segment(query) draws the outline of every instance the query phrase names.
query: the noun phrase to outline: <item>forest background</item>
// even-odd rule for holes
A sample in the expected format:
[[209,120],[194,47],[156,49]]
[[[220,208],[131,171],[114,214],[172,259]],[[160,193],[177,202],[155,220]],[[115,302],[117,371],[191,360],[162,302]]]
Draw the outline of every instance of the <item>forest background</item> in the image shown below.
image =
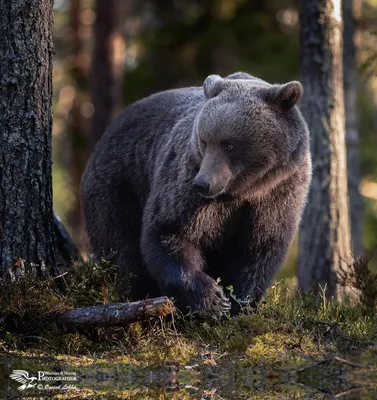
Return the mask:
[[[54,122],[53,129],[53,174],[54,208],[83,254],[88,252],[88,244],[81,215],[78,193],[81,176],[90,153],[110,122],[124,107],[141,98],[160,90],[201,84],[208,75],[214,73],[224,76],[235,71],[244,71],[273,83],[281,83],[300,78],[299,33],[299,1],[283,0],[220,0],[194,1],[182,0],[128,1],[56,0],[54,6],[55,24],[54,28],[53,101]],[[377,245],[377,6],[377,0],[355,0],[354,5],[356,54],[358,102],[357,112],[360,156],[360,178],[359,188],[363,201],[363,246],[372,251]],[[278,277],[294,277],[298,248],[296,239]],[[369,265],[376,269],[377,261],[375,257]]]

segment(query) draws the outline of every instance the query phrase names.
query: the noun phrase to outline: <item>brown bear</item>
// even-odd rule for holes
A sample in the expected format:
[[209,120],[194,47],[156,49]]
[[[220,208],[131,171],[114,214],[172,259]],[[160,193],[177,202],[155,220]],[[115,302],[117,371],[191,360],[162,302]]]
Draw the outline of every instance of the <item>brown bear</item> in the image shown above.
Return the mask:
[[[109,127],[96,147],[83,176],[81,190],[81,198],[88,236],[96,254],[112,254],[114,262],[119,268],[121,291],[129,300],[164,295],[175,298],[177,306],[183,311],[190,310],[205,318],[217,317],[230,310],[230,303],[222,288],[231,285],[235,296],[241,301],[259,301],[284,259],[301,217],[311,179],[311,161],[307,126],[296,104],[302,96],[303,89],[299,82],[294,81],[283,84],[271,84],[240,71],[224,78],[213,74],[206,78],[202,87],[192,87],[163,91],[138,101],[125,109]],[[126,293],[126,283],[130,275],[134,276],[131,292]],[[231,311],[237,312],[237,301]]]

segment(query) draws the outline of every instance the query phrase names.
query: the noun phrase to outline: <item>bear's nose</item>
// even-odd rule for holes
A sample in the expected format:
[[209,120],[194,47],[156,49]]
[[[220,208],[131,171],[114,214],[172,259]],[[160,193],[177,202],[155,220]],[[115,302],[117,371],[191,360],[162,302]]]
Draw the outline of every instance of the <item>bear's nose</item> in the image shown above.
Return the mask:
[[193,182],[193,186],[199,193],[204,195],[208,194],[210,188],[210,184],[202,177],[198,177],[200,178],[195,178]]

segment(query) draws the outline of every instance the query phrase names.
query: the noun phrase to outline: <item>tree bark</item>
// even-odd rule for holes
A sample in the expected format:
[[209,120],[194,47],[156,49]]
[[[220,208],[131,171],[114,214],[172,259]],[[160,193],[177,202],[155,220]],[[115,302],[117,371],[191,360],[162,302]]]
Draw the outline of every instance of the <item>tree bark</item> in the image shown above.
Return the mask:
[[92,98],[94,109],[94,114],[92,118],[92,149],[105,131],[112,120],[117,109],[121,101],[122,93],[121,76],[123,69],[124,42],[122,37],[119,32],[119,26],[118,15],[119,5],[118,0],[96,0],[95,6],[96,17],[94,25],[94,45],[92,57],[91,78],[92,94]]
[[358,85],[358,77],[356,63],[356,54],[355,37],[356,31],[355,16],[358,12],[355,8],[360,9],[360,0],[343,0],[342,5],[344,26],[343,33],[343,62],[344,84],[345,117],[346,131],[347,155],[348,183],[348,187],[350,203],[351,229],[351,234],[353,246],[353,251],[356,256],[361,256],[363,249],[363,200],[359,190],[360,178],[359,134],[358,127],[358,107],[357,103]]
[[311,1],[301,0],[300,26],[301,56],[301,68],[302,80],[305,92],[302,103],[302,110],[311,134],[311,148],[313,163],[313,177],[307,205],[303,215],[299,239],[298,279],[300,288],[305,291],[312,289],[318,293],[320,286],[325,289],[327,296],[340,299],[342,292],[337,282],[337,274],[341,269],[347,270],[351,252],[346,158],[342,60],[342,22],[340,0],[315,0]]
[[74,309],[67,311],[58,317],[58,324],[71,328],[81,328],[119,326],[146,319],[162,317],[173,312],[174,306],[172,302],[166,297],[160,297],[153,299],[149,299],[128,303],[120,303]]
[[29,0],[27,1],[0,1],[0,8],[0,203],[0,277],[13,276],[35,267],[41,276],[55,273],[55,252],[53,236],[53,218],[51,162],[52,94],[52,63],[53,45],[52,41],[53,19],[53,0]]

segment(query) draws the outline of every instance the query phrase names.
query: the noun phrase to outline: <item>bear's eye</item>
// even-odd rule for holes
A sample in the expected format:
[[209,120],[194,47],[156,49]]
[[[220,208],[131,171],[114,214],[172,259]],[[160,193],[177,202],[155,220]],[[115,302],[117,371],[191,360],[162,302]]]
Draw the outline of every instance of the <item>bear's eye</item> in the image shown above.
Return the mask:
[[234,147],[231,143],[227,142],[225,142],[224,144],[223,142],[223,147],[225,151],[230,152],[234,149]]
[[203,147],[205,148],[207,144],[204,140],[202,140],[200,141]]

